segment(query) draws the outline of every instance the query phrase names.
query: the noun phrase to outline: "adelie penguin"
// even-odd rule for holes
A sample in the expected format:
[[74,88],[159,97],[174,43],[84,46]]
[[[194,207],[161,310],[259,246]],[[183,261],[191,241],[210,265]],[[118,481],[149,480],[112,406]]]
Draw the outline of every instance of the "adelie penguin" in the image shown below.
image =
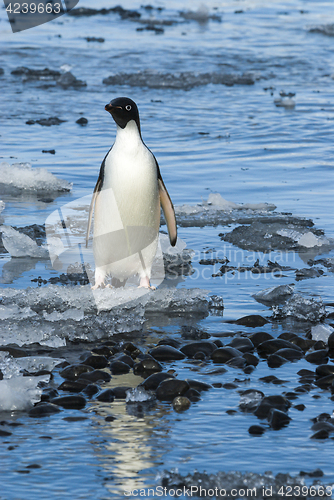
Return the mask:
[[140,287],[153,288],[150,284],[152,263],[157,249],[160,221],[160,206],[162,206],[167,224],[171,246],[175,246],[177,238],[177,230],[174,210],[172,202],[162,179],[158,163],[155,157],[142,141],[138,108],[134,101],[125,97],[118,97],[104,107],[112,116],[117,126],[116,140],[103,160],[97,182],[93,194],[89,214],[86,242],[87,247],[94,207],[94,225],[93,248],[95,264],[95,284],[92,289],[105,286],[105,279],[109,275],[123,283],[131,276],[140,275]]

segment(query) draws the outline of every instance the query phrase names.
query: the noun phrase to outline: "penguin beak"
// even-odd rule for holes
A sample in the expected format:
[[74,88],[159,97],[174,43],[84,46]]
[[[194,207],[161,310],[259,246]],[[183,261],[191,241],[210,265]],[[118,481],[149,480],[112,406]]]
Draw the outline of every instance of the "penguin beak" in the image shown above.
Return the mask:
[[105,104],[105,110],[112,114],[116,109],[123,109],[119,106],[114,106],[110,103],[109,102],[106,106]]

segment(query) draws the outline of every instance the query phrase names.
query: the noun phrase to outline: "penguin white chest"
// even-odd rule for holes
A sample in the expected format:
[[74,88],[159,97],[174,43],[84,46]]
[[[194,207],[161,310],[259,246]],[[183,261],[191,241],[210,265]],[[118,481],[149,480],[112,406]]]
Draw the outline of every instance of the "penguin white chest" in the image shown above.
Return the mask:
[[120,279],[124,279],[136,274],[150,277],[152,263],[156,251],[160,221],[160,205],[157,174],[157,167],[153,156],[142,141],[137,126],[134,122],[130,122],[124,130],[118,128],[116,140],[114,145],[105,159],[103,185],[96,199],[94,221],[94,240],[93,244],[96,267],[100,270],[103,275],[110,274]]

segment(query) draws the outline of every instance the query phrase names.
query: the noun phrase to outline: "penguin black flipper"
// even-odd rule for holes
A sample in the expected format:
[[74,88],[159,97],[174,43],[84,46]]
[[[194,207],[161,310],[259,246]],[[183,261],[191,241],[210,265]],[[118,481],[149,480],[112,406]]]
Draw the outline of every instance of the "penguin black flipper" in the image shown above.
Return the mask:
[[155,158],[157,168],[160,202],[163,210],[167,225],[170,242],[173,247],[175,246],[177,239],[177,228],[174,207],[168,192],[164,183],[161,175],[159,166]]
[[101,166],[98,179],[94,189],[90,206],[89,211],[87,228],[86,237],[86,248],[88,247],[89,237],[91,226],[93,213],[96,199],[99,192],[101,191],[104,177],[105,161],[110,151],[110,149],[102,162]]

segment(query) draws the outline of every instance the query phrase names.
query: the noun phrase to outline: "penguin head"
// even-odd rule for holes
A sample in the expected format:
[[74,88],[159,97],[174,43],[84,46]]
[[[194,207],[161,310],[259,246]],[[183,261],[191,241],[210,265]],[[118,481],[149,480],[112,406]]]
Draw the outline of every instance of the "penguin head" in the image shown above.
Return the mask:
[[120,97],[112,100],[105,106],[105,110],[109,112],[112,116],[118,126],[124,129],[128,123],[133,119],[137,125],[137,126],[140,133],[140,127],[139,114],[137,106],[135,102],[129,98],[125,97]]

